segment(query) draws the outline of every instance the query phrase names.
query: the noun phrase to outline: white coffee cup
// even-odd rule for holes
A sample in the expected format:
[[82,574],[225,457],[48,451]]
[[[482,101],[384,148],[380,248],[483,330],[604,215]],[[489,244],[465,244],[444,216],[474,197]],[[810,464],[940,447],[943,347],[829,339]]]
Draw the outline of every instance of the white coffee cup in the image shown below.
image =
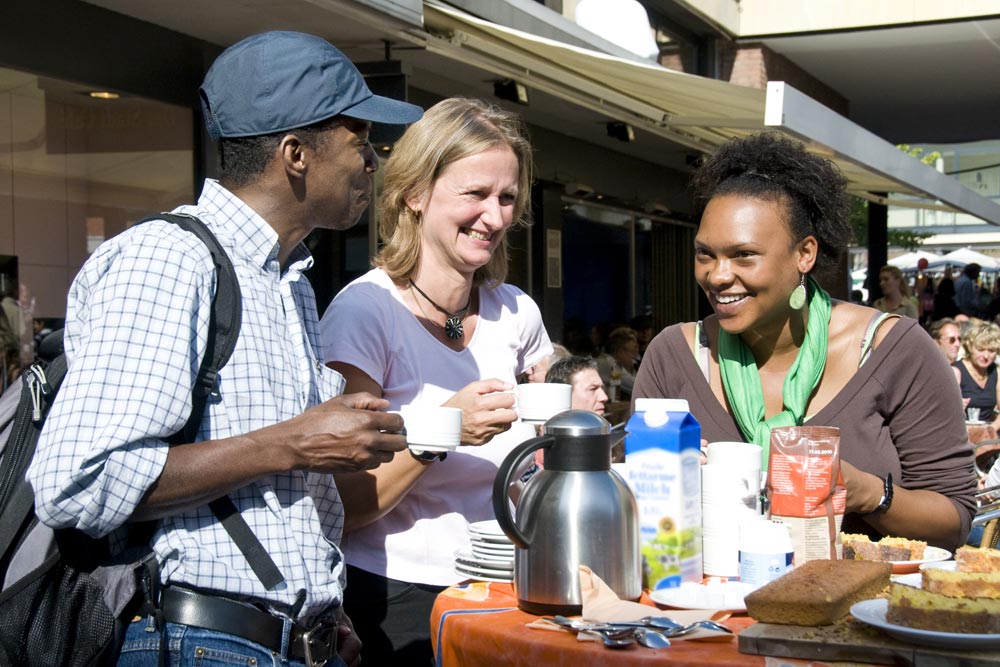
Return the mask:
[[572,386],[568,384],[558,383],[529,383],[518,385],[516,391],[516,408],[519,416],[523,421],[534,422],[544,422],[554,416],[571,408]]
[[415,451],[451,451],[460,446],[462,422],[462,409],[453,407],[418,405],[408,405],[395,412],[402,416],[408,446]]

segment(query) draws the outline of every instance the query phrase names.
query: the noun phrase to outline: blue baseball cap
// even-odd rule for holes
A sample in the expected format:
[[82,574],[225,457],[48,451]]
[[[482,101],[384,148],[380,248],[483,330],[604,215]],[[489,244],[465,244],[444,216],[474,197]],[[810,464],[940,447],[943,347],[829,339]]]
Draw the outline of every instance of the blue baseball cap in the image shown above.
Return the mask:
[[380,123],[407,124],[418,120],[424,112],[419,106],[373,94],[367,86],[361,73],[344,54],[322,38],[304,33],[285,31],[272,31],[251,36],[227,48],[211,66],[199,91],[207,130],[212,139],[265,135],[305,126],[339,115]]

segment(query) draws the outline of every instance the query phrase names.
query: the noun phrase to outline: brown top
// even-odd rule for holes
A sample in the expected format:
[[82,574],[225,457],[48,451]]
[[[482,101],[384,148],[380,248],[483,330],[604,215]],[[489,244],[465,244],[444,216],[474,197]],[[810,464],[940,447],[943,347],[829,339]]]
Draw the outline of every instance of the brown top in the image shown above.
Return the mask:
[[[806,424],[834,426],[840,429],[842,458],[862,470],[880,476],[891,473],[895,482],[906,489],[931,489],[949,498],[958,510],[963,526],[962,541],[969,531],[976,506],[974,496],[976,488],[971,447],[967,437],[957,384],[944,356],[915,320],[903,318],[885,336],[868,359],[831,402],[806,420]],[[734,418],[716,398],[683,335],[680,323],[664,330],[650,342],[637,375],[632,397],[661,397],[686,399],[708,442],[745,440]],[[851,513],[844,518],[843,531],[876,535],[868,524]]]

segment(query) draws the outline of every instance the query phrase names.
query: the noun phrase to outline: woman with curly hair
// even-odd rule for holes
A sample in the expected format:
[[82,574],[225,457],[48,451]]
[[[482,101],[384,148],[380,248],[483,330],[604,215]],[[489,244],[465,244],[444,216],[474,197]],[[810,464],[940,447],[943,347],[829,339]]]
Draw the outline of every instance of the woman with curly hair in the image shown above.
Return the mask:
[[975,511],[973,466],[957,386],[945,360],[916,320],[885,314],[864,306],[832,300],[814,277],[836,266],[850,238],[844,178],[829,160],[809,153],[798,143],[772,133],[727,141],[699,170],[695,178],[696,195],[704,206],[695,240],[695,277],[715,312],[703,322],[669,326],[651,342],[637,375],[633,397],[686,398],[708,442],[742,440],[760,445],[765,466],[772,427],[803,424],[838,427],[847,500],[843,532],[909,537],[950,549],[964,543]]
[[365,391],[388,400],[393,411],[405,405],[451,406],[463,409],[461,446],[448,455],[402,453],[376,470],[336,476],[345,510],[343,549],[348,565],[344,604],[362,641],[366,665],[431,665],[430,614],[437,593],[465,578],[453,570],[455,550],[468,546],[468,524],[494,518],[491,489],[499,465],[516,445],[534,436],[534,427],[517,419],[512,391],[516,377],[554,352],[535,302],[520,289],[504,283],[508,265],[507,232],[529,222],[532,150],[517,115],[479,100],[455,98],[438,102],[404,132],[387,164],[379,212],[380,233],[385,243],[374,259],[375,268],[343,289],[320,321],[324,359],[346,378],[346,393]]
[[919,315],[916,303],[911,299],[909,286],[902,272],[898,267],[891,265],[886,265],[879,271],[879,286],[883,296],[874,301],[872,306],[883,313],[891,313],[916,319]]

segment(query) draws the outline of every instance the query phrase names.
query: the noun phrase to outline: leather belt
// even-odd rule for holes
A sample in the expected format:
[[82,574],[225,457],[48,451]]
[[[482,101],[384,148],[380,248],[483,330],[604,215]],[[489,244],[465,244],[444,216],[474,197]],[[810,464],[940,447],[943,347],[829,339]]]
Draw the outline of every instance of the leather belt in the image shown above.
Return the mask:
[[[249,604],[225,598],[176,587],[167,587],[162,591],[161,606],[163,618],[167,622],[197,627],[240,637],[261,645],[277,654],[281,653],[284,631],[284,620]],[[322,667],[336,654],[338,622],[334,613],[307,628],[299,623],[293,623],[289,639],[289,656],[305,662],[308,667]]]

